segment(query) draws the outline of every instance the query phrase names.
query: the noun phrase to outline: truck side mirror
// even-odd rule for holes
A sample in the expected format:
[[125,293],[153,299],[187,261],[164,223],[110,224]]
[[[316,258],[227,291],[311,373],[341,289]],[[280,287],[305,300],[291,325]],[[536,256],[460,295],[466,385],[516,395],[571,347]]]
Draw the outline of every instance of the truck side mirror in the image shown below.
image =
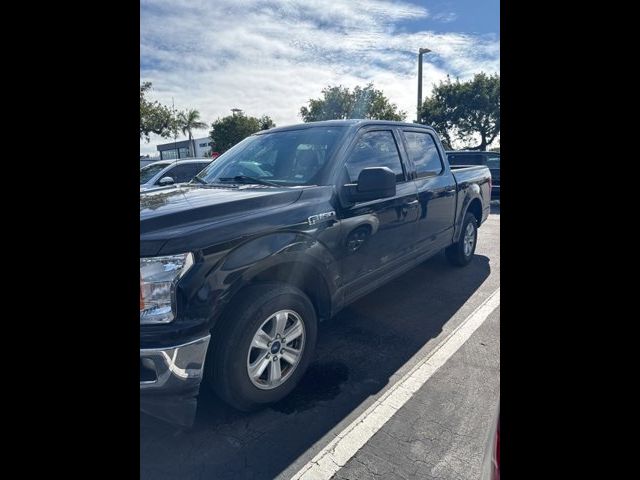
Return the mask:
[[171,185],[174,184],[174,180],[172,177],[168,176],[161,178],[158,182],[158,184],[163,186],[167,185]]
[[396,196],[396,176],[394,172],[387,167],[369,167],[362,170],[359,174],[357,184],[348,184],[344,185],[345,194],[347,199],[352,202],[361,202]]

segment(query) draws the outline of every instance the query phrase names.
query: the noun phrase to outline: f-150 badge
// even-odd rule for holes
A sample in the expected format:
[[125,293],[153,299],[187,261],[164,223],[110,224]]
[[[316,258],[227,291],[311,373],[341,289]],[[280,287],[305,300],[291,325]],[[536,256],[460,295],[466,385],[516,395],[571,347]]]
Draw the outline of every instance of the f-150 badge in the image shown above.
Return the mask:
[[309,225],[314,225],[327,220],[335,217],[336,215],[335,211],[332,211],[328,212],[322,213],[308,217],[308,221]]

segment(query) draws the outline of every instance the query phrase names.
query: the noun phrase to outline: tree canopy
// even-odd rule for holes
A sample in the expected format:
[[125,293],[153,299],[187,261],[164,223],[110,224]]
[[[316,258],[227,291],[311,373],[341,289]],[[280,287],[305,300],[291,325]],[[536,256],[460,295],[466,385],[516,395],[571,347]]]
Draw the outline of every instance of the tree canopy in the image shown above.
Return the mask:
[[356,86],[352,91],[348,88],[341,86],[328,86],[322,90],[322,97],[308,100],[310,105],[301,107],[300,114],[304,122],[339,119],[349,119],[356,118],[403,121],[407,114],[403,111],[399,111],[397,105],[390,102],[381,90],[375,89],[371,82],[365,87]]
[[427,97],[422,105],[420,117],[420,123],[431,125],[440,135],[446,148],[452,148],[453,139],[459,139],[467,149],[476,150],[485,150],[496,139],[500,132],[500,78],[497,74],[489,76],[484,73],[478,73],[471,81],[461,82],[457,79],[454,83],[449,78],[433,88],[431,97]]
[[144,138],[148,142],[150,139],[150,134],[156,134],[166,138],[174,135],[177,129],[177,121],[176,117],[170,108],[159,103],[160,102],[150,100],[145,96],[152,86],[151,82],[143,82],[140,86],[140,139]]
[[259,118],[248,116],[241,113],[217,119],[212,125],[212,129],[210,132],[210,136],[214,144],[214,148],[219,152],[224,152],[245,138],[258,131],[275,127],[275,124],[269,116],[265,115]]
[[189,110],[179,112],[177,117],[178,121],[178,126],[184,135],[188,135],[189,139],[193,138],[192,131],[198,129],[204,129],[208,127],[207,123],[200,121],[200,114],[198,110],[192,109],[187,109]]

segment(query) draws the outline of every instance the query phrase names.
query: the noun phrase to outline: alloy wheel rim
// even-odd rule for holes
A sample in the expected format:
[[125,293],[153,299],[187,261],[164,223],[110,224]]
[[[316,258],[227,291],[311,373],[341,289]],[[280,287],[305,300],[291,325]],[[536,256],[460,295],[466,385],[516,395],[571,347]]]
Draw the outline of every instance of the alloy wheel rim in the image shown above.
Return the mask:
[[298,313],[292,310],[287,309],[275,312],[264,321],[254,334],[247,356],[247,372],[252,384],[261,389],[268,390],[276,388],[288,380],[300,362],[305,344],[305,327],[301,317]]
[[472,223],[469,223],[466,228],[464,237],[463,241],[464,249],[464,253],[465,257],[469,257],[472,254],[475,241],[475,229]]

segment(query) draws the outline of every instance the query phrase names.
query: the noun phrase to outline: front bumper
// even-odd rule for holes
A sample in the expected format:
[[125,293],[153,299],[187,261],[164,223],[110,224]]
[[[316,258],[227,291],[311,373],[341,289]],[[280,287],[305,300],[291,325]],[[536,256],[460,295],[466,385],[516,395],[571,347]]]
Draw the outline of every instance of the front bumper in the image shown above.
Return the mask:
[[205,360],[210,339],[210,335],[183,344],[170,347],[140,349],[140,409],[148,414],[170,422],[186,426],[190,426],[193,422],[197,407],[197,397],[203,376]]

